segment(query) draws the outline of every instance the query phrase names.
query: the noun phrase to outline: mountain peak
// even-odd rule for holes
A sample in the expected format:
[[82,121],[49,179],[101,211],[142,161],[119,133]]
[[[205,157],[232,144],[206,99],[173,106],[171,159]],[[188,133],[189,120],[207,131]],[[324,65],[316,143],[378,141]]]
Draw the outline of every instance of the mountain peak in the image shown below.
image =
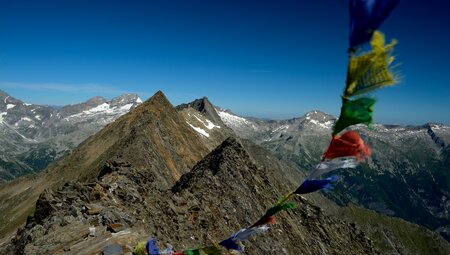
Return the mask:
[[96,96],[96,97],[91,98],[86,101],[85,104],[94,105],[102,104],[103,103],[107,101],[106,99],[100,96]]
[[324,120],[334,119],[335,118],[328,114],[318,110],[314,110],[309,112],[304,115],[306,119]]
[[130,104],[134,106],[138,104],[142,103],[142,101],[138,95],[134,93],[127,93],[114,98],[110,101],[112,107],[117,106],[124,106]]
[[172,105],[165,95],[161,90],[158,90],[153,96],[148,99],[145,103],[152,104],[157,104],[170,105],[170,107],[174,107]]
[[215,124],[220,125],[223,123],[221,119],[217,113],[215,109],[215,106],[211,103],[207,97],[203,97],[186,104],[182,104],[176,107],[177,109],[192,108],[203,114],[205,116]]
[[[85,141],[73,154],[66,158],[66,164],[78,171],[83,178],[89,179],[96,175],[99,164],[104,164],[109,159],[118,157],[128,161],[134,161],[136,167],[152,169],[162,177],[164,183],[174,182],[193,165],[207,153],[207,149],[197,138],[196,132],[188,126],[185,120],[181,117],[162,92],[158,91],[150,99],[136,107],[135,109],[124,115]],[[84,158],[82,167],[78,165],[78,156]]]
[[160,97],[165,99],[166,101],[167,99],[167,98],[164,93],[160,90],[159,90],[150,98],[158,98]]

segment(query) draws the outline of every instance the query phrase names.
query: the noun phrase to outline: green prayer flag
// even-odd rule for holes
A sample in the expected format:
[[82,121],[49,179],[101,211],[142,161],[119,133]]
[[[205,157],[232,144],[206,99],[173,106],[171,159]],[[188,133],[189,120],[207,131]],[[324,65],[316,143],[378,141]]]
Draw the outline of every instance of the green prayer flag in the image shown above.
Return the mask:
[[384,35],[376,30],[373,36],[371,43],[372,50],[365,54],[359,56],[351,57],[348,64],[346,87],[344,93],[344,97],[350,97],[363,94],[382,87],[393,85],[398,82],[398,76],[393,73],[390,69],[390,65],[394,61],[394,57],[390,55],[396,42],[394,39],[390,44],[385,45]]
[[373,117],[374,105],[376,101],[374,98],[360,98],[356,100],[350,100],[343,98],[343,102],[339,119],[335,124],[333,128],[333,135],[336,135],[347,127],[357,124],[363,124],[370,125],[373,121]]
[[185,254],[188,255],[200,255],[200,250],[198,249],[188,249],[190,250],[185,250]]
[[267,210],[265,216],[272,216],[283,210],[295,208],[295,205],[292,203],[286,203],[282,204],[278,204],[272,207]]

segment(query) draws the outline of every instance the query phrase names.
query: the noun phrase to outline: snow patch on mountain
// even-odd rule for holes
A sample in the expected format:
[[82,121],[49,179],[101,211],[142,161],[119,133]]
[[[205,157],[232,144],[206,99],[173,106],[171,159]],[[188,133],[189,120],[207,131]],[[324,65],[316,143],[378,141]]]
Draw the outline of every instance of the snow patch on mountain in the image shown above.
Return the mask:
[[11,104],[7,104],[6,106],[8,111],[8,109],[11,109],[13,108],[17,105]]
[[26,121],[33,122],[33,120],[27,117],[23,117],[18,121]]
[[12,127],[5,122],[3,120],[2,116],[6,115],[6,112],[4,112],[0,114],[0,123],[3,123],[5,127],[11,130],[17,134],[25,140],[29,142],[36,142],[36,140],[28,138]]
[[3,112],[1,113],[0,114],[0,123],[3,123],[3,116],[7,115],[7,112]]
[[208,129],[210,130],[214,128],[221,128],[220,126],[216,125],[213,123],[208,119],[203,120],[198,117],[199,116],[194,115],[195,118],[200,122]]
[[206,119],[207,124],[206,127],[211,130],[211,129],[216,128],[221,128],[220,126],[216,125],[210,121],[211,120]]
[[236,125],[249,124],[249,123],[246,119],[229,113],[225,111],[219,111],[221,110],[217,111],[217,112],[221,118],[225,123],[225,124]]
[[101,114],[108,115],[118,115],[120,116],[126,113],[130,110],[134,103],[130,103],[119,107],[117,106],[111,107],[110,103],[104,103],[99,105],[88,110],[83,111],[79,113],[66,117],[65,120],[68,120],[76,118],[76,119],[81,118],[91,117],[92,116]]
[[287,129],[289,129],[290,125],[283,125],[279,127],[278,127],[272,131],[271,132],[271,133],[280,132],[286,132]]
[[206,137],[209,137],[209,133],[207,133],[204,129],[197,127],[194,126],[188,122],[187,123],[188,125],[197,132],[202,135]]
[[90,109],[90,110],[84,111],[80,114],[90,114],[99,112],[106,111],[110,110],[110,105],[108,103],[104,103],[102,104],[101,104],[96,107]]
[[331,128],[334,122],[332,121],[327,121],[323,123],[322,123],[318,121],[313,119],[309,119],[310,123],[312,123],[320,127],[327,129]]

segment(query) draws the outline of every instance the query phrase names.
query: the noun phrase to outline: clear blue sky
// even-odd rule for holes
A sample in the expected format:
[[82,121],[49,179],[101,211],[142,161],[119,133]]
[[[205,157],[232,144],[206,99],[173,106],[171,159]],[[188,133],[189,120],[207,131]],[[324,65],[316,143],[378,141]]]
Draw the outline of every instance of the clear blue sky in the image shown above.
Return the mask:
[[[110,98],[125,92],[137,92],[144,100],[158,90],[163,90],[174,105],[205,96],[218,106],[229,108],[240,115],[273,118],[286,118],[300,116],[308,111],[316,109],[337,115],[341,105],[340,98],[346,74],[348,31],[348,4],[346,0],[261,1],[228,0],[133,1],[45,1],[0,0],[0,88],[15,97],[31,103],[58,105],[80,102],[97,95]],[[381,28],[389,37],[399,39],[396,54],[401,65],[398,69],[404,78],[401,84],[378,92],[375,116],[376,122],[396,124],[421,124],[429,121],[450,124],[450,36],[448,24],[450,24],[450,0],[403,0]]]

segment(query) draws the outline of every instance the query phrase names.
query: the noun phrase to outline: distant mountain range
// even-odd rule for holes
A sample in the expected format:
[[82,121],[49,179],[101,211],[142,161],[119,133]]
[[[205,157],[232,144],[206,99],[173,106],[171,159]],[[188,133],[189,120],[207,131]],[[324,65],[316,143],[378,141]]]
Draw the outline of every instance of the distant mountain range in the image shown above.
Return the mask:
[[136,94],[126,94],[115,98],[109,101],[100,97],[93,98],[83,103],[56,108],[52,107],[25,103],[0,90],[0,183],[28,173],[35,173],[44,169],[57,158],[69,152],[88,137],[94,134],[103,127],[143,102]]
[[[358,130],[373,150],[373,154],[370,160],[355,170],[343,170],[337,173],[343,178],[335,185],[334,191],[326,195],[342,206],[351,203],[371,209],[383,214],[402,218],[422,225],[439,232],[450,241],[450,127],[445,125],[428,123],[421,126],[400,126],[376,124],[372,127],[358,126],[352,128]],[[251,118],[244,118],[227,111],[218,109],[219,114],[224,122],[242,137],[249,139],[271,151],[281,159],[294,162],[307,173],[312,170],[319,161],[331,139],[331,130],[336,119],[332,116],[319,111],[312,111],[301,117],[288,120],[273,121]]]
[[[212,244],[230,236],[234,232],[252,223],[281,196],[294,189],[317,162],[330,139],[330,129],[334,122],[334,117],[315,111],[297,119],[282,121],[272,121],[244,118],[214,106],[206,97],[174,108],[161,91],[145,102],[130,106],[130,110],[90,136],[64,156],[52,163],[43,172],[18,178],[0,185],[0,254],[100,254],[113,243],[128,251],[139,241],[155,235],[161,247],[171,244],[178,250]],[[269,231],[241,244],[247,254],[450,254],[450,244],[437,234],[420,226],[398,219],[385,216],[354,206],[340,208],[330,198],[343,204],[345,189],[362,201],[366,197],[357,197],[358,193],[375,197],[373,187],[366,184],[378,181],[375,177],[384,173],[374,165],[398,166],[391,162],[381,163],[376,160],[388,160],[391,154],[400,157],[402,153],[392,152],[389,146],[392,140],[392,150],[411,146],[404,137],[379,138],[363,128],[359,128],[376,151],[382,152],[383,157],[376,155],[369,163],[354,171],[340,171],[344,179],[325,197],[319,193],[296,198],[297,208],[277,215],[278,222]],[[381,134],[395,128],[411,135],[413,143],[424,140],[420,147],[432,148],[437,158],[432,162],[441,164],[446,147],[446,126],[432,127],[434,139],[424,126],[411,133],[409,127],[384,127],[375,134]],[[91,106],[64,115],[75,122],[91,116],[114,104],[97,99]],[[362,171],[377,173],[358,182],[347,179]],[[34,140],[38,138],[17,130],[21,135]],[[395,175],[401,169],[391,168],[388,173]],[[7,120],[7,126],[17,123]],[[405,200],[407,206],[415,200]],[[425,157],[413,163],[425,161]],[[95,116],[91,121],[102,119]],[[384,140],[383,147],[377,144]]]

